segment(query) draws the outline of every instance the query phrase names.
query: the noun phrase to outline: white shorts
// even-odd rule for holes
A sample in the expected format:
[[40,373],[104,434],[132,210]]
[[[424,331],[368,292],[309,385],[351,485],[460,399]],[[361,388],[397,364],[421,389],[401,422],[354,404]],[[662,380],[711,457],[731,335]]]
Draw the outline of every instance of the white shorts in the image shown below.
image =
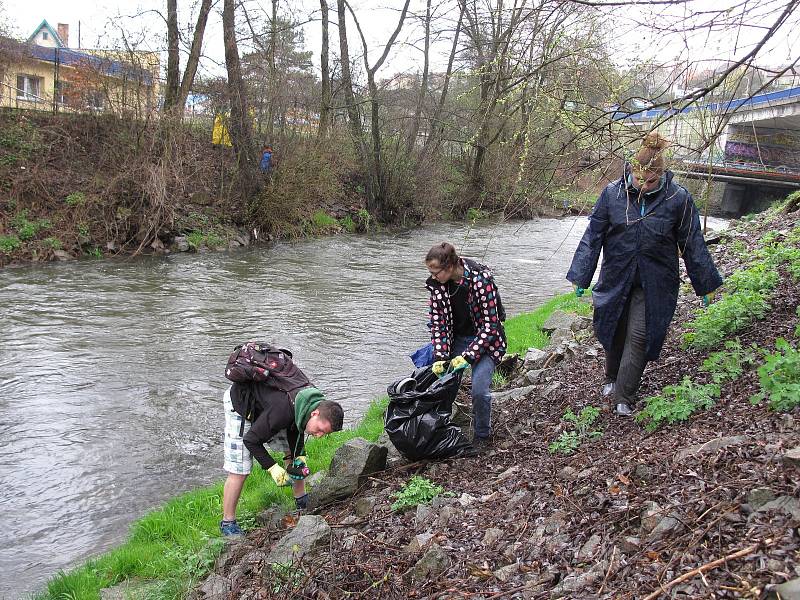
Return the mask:
[[[250,451],[244,446],[243,438],[239,435],[243,419],[245,421],[244,434],[250,429],[251,423],[233,410],[230,394],[230,387],[224,392],[223,401],[225,416],[224,449],[224,462],[223,469],[229,473],[245,475],[250,474],[252,467],[252,457]],[[286,431],[281,431],[266,444],[271,451],[282,452],[288,457],[290,452]]]

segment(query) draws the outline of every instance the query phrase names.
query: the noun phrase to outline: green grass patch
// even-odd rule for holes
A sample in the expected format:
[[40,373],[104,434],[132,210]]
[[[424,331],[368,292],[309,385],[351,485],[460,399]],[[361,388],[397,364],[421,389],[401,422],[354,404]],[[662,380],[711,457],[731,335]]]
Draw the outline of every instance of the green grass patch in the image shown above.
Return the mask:
[[356,224],[350,215],[344,215],[346,216],[339,220],[339,224],[343,229],[349,233],[354,233],[356,230]]
[[41,231],[48,229],[52,226],[51,222],[47,219],[42,219],[33,221],[29,219],[27,210],[22,210],[14,216],[11,222],[11,226],[15,229],[20,240],[25,241],[31,240]]
[[587,303],[578,299],[572,292],[553,298],[532,312],[522,314],[508,319],[504,324],[508,342],[507,352],[524,355],[530,347],[543,348],[549,341],[549,336],[540,329],[543,324],[551,314],[557,310],[585,315],[591,314],[591,306]]
[[82,192],[74,192],[65,197],[65,203],[69,206],[74,207],[78,206],[82,206],[85,204],[86,200],[85,194]]
[[[184,494],[168,502],[161,508],[136,521],[131,527],[129,540],[120,547],[105,554],[70,572],[57,574],[47,585],[46,591],[36,597],[40,600],[94,600],[99,598],[99,590],[127,579],[138,578],[158,581],[157,585],[148,589],[147,598],[154,599],[180,598],[209,572],[223,545],[218,528],[222,512],[222,482],[213,486]],[[383,414],[389,399],[384,398],[372,404],[357,427],[334,433],[326,437],[310,439],[306,446],[309,467],[314,471],[327,469],[336,450],[346,441],[356,437],[375,441],[383,431]],[[293,506],[291,488],[277,488],[268,473],[255,465],[246,482],[238,507],[238,519],[242,525],[254,524],[255,514],[270,504]]]
[[[309,235],[319,235],[339,231],[341,225],[335,218],[329,215],[324,210],[317,210],[306,223],[305,227]],[[355,230],[355,223],[352,224]]]

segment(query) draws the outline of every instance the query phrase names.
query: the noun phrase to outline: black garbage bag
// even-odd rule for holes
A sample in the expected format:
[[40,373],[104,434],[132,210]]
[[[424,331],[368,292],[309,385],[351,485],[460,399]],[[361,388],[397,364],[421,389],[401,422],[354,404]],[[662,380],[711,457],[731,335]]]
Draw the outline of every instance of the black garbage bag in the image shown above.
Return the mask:
[[409,378],[405,378],[390,385],[387,390],[390,400],[385,419],[385,430],[394,446],[409,460],[417,460],[429,458],[446,458],[460,455],[469,448],[470,444],[461,432],[460,428],[451,422],[452,405],[457,395],[461,380],[462,373],[448,373],[440,379],[432,371],[432,366],[416,369]]

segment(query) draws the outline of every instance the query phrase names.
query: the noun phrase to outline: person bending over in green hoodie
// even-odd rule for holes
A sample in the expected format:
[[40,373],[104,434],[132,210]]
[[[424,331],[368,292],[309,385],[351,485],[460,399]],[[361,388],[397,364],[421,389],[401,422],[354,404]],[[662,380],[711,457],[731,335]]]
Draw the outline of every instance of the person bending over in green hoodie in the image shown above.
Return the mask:
[[[304,448],[305,435],[320,437],[342,429],[343,421],[343,410],[340,404],[327,400],[321,391],[309,385],[287,391],[268,382],[234,383],[224,393],[225,419],[225,452],[224,469],[228,474],[223,490],[223,518],[220,524],[221,533],[225,536],[235,536],[243,533],[236,520],[236,509],[245,481],[251,470],[253,456],[279,486],[292,485],[296,506],[300,510],[307,508],[308,496],[305,490],[304,478],[308,473]],[[264,445],[275,451],[284,453],[284,467],[274,462]],[[234,407],[246,406],[245,416],[235,411]],[[300,371],[300,381],[309,382]]]

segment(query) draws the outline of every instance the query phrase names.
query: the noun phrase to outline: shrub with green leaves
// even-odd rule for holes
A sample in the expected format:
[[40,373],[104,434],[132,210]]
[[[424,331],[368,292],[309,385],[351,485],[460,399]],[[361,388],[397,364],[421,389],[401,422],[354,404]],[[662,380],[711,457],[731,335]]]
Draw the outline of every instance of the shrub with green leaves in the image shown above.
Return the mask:
[[18,236],[14,235],[0,235],[0,252],[3,252],[5,254],[10,254],[21,246],[21,241]]
[[710,373],[715,383],[721,384],[738,379],[747,368],[751,368],[756,364],[757,352],[755,345],[743,348],[739,339],[725,341],[725,351],[714,352],[702,363],[701,370]]
[[19,239],[25,241],[33,239],[40,231],[51,228],[51,222],[46,219],[42,219],[35,221],[28,220],[28,210],[22,210],[14,216],[11,222],[12,227],[16,229]]
[[664,424],[670,424],[687,420],[697,410],[706,410],[713,406],[715,401],[720,395],[720,385],[716,383],[710,384],[695,384],[687,375],[680,384],[665,387],[660,395],[646,398],[646,407],[635,417],[638,422],[643,423],[647,431],[654,431]]
[[444,487],[435,485],[431,481],[421,476],[415,475],[410,479],[400,491],[392,495],[397,500],[390,506],[394,510],[401,510],[423,504],[427,504],[435,497],[443,493]]
[[800,352],[789,344],[784,338],[777,338],[776,343],[777,352],[766,355],[764,364],[758,370],[759,381],[761,389],[758,393],[751,397],[751,401],[756,404],[768,398],[770,409],[780,411],[789,411],[800,405]]
[[356,224],[350,215],[346,215],[338,221],[342,228],[349,233],[354,233],[356,230]]
[[596,407],[589,406],[582,409],[580,413],[576,415],[571,409],[567,409],[563,417],[565,421],[572,423],[573,429],[562,432],[557,440],[551,443],[548,447],[549,452],[552,454],[556,453],[569,454],[573,453],[586,439],[596,439],[602,436],[602,431],[592,429],[592,426],[599,416],[600,412]]

